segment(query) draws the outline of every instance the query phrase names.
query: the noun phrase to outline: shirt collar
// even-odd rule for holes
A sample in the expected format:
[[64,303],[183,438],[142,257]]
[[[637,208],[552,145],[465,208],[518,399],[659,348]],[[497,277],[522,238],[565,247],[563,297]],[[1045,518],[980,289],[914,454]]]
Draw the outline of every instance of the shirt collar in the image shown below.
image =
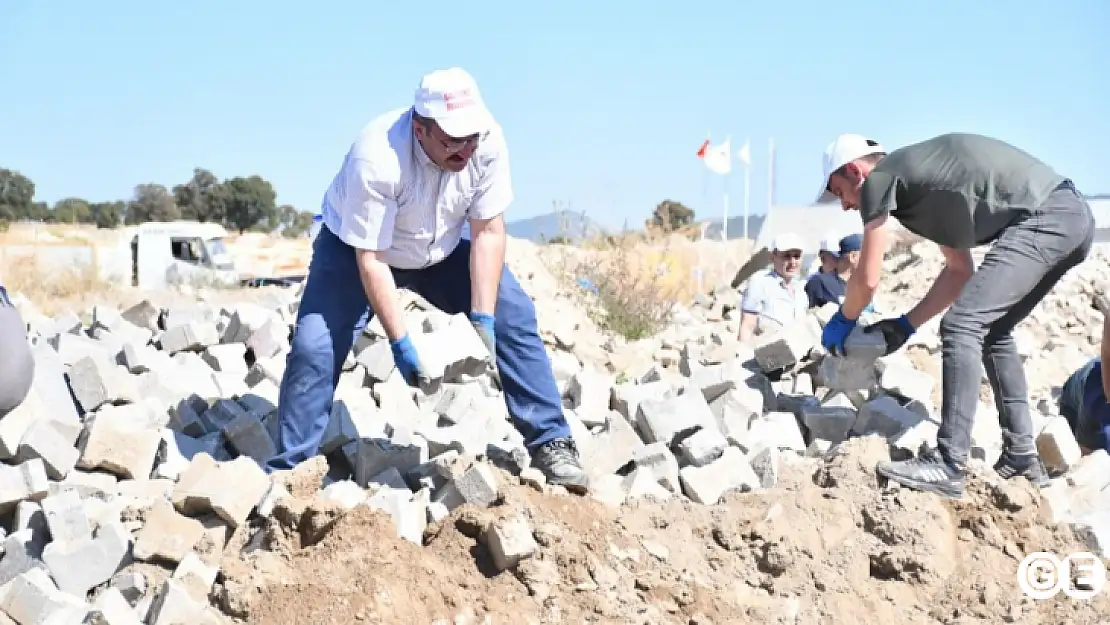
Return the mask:
[[[787,279],[776,271],[772,269],[768,274],[775,279],[779,284],[785,286],[787,283]],[[797,279],[790,281],[790,284],[793,284]]]
[[409,118],[409,139],[412,143],[413,147],[413,152],[416,162],[425,167],[437,167],[428,156],[419,140],[416,137],[414,131],[415,122],[412,116],[412,112],[410,109]]

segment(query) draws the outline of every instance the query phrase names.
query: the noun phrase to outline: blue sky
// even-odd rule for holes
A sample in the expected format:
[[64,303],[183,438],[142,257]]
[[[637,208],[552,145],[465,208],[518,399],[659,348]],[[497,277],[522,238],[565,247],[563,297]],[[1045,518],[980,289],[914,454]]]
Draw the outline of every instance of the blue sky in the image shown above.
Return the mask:
[[558,2],[374,2],[367,0],[198,0],[171,2],[144,0],[1,0],[0,5],[0,58],[4,59],[5,96],[0,99],[0,166],[19,170],[36,181],[40,202],[76,196],[98,201],[128,197],[136,183],[178,184],[200,165],[223,177],[258,173],[275,183],[279,201],[313,211],[355,134],[374,115],[409,103],[420,76],[431,69],[459,64],[474,74],[489,106],[505,128],[513,158],[516,199],[511,218],[550,212],[553,201],[563,202],[607,225],[640,224],[661,199],[682,200],[704,217],[721,214],[721,191],[728,185],[734,215],[740,212],[744,181],[739,167],[728,181],[707,175],[695,152],[710,130],[716,142],[730,132],[735,146],[752,137],[751,210],[760,213],[767,204],[769,138],[776,143],[778,203],[809,203],[817,192],[822,148],[839,132],[867,133],[892,147],[949,131],[981,132],[1009,140],[1048,161],[1089,193],[1110,191],[1110,3],[1103,0],[1013,1],[853,2]]

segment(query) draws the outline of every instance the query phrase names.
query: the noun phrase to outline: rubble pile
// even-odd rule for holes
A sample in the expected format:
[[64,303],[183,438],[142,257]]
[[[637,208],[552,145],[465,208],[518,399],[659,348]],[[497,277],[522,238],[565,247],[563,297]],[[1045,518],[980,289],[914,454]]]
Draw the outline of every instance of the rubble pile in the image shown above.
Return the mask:
[[[766,622],[815,622],[814,610],[845,619],[818,586],[836,585],[844,571],[800,572],[792,600],[780,606],[770,579],[815,556],[812,546],[791,545],[792,555],[769,553],[770,533],[743,533],[723,521],[738,496],[766,522],[799,506],[810,489],[874,482],[872,458],[905,456],[936,440],[935,380],[903,353],[879,357],[865,335],[855,334],[847,358],[828,356],[819,346],[820,328],[836,308],[817,310],[798,324],[748,344],[737,341],[736,292],[723,289],[675,309],[675,322],[658,337],[632,342],[603,337],[566,299],[546,298],[556,287],[542,266],[515,270],[534,297],[567,416],[593,486],[586,499],[545,484],[508,417],[500,390],[484,361],[486,350],[465,315],[446,315],[412,293],[403,292],[407,326],[435,377],[432,386],[416,390],[399,379],[381,324],[371,322],[346,359],[319,459],[270,477],[259,466],[276,452],[276,406],[299,293],[277,290],[258,302],[164,308],[145,300],[123,311],[98,305],[86,315],[39,316],[30,302],[15,296],[29,328],[36,365],[34,387],[23,405],[0,421],[0,500],[7,529],[0,561],[0,622],[110,625],[297,621],[275,610],[304,610],[304,596],[287,597],[282,585],[297,574],[338,580],[360,565],[349,533],[374,528],[372,580],[349,581],[377,607],[314,607],[314,622],[396,622],[397,601],[363,586],[397,576],[405,591],[462,573],[441,563],[446,573],[423,560],[451,527],[480,543],[486,581],[465,577],[458,585],[520,583],[514,590],[489,586],[518,611],[523,600],[550,619],[574,613],[598,622],[707,622],[754,603],[732,591],[715,571],[749,570],[748,589],[778,606]],[[1044,493],[1044,508],[1095,550],[1108,547],[1110,459],[1103,451],[1083,457],[1048,395],[1037,400],[1038,447],[1056,479]],[[648,561],[614,547],[621,527],[661,532],[687,518],[716,524],[713,541],[724,554],[738,551],[742,542],[760,555],[734,564],[707,564],[706,545],[644,543]],[[910,575],[911,563],[874,540],[856,554],[873,559],[859,582],[945,580],[935,569]],[[856,491],[870,520],[844,529],[845,537],[888,513],[874,507],[928,505],[932,515],[951,515],[932,497],[876,485]],[[977,415],[973,440],[983,479],[1002,447],[995,410],[984,402]],[[987,495],[972,500],[1011,502],[982,518],[1037,512],[1042,503],[1013,504],[1020,495],[995,479]],[[675,562],[672,583],[701,589],[667,598],[652,592],[667,569],[640,574],[650,562]],[[280,554],[285,577],[259,582],[242,568],[277,566],[265,553]],[[936,332],[924,328],[907,349],[939,358]],[[458,623],[481,622],[481,610],[442,599]],[[608,604],[597,598],[558,604],[552,598],[605,590]],[[326,558],[329,571],[298,570],[299,558]],[[575,530],[567,507],[595,516]],[[1042,523],[1039,530],[1064,546],[1068,539]],[[1012,557],[1020,550],[1007,542],[992,557]],[[913,611],[928,612],[929,599],[916,596]],[[485,597],[486,615],[496,612],[493,599]],[[636,578],[624,585],[617,567]],[[698,599],[707,588],[723,597]],[[822,507],[821,520],[841,514]],[[579,541],[569,531],[594,532]],[[1032,609],[1007,605],[1006,614]],[[598,509],[619,517],[602,521]],[[702,573],[679,570],[680,561]],[[594,549],[611,544],[604,558]]]
[[[1086,261],[1067,273],[1045,299],[1039,303],[1015,333],[1019,350],[1030,361],[1026,363],[1031,393],[1050,394],[1052,386],[1059,386],[1070,372],[1075,370],[1089,358],[1097,354],[1102,335],[1102,315],[1091,306],[1093,294],[1106,292],[1108,257],[1105,247],[1095,246]],[[899,315],[923,297],[943,266],[943,258],[931,242],[920,242],[905,250],[888,256],[884,263],[884,281],[880,291],[880,308]],[[981,261],[986,249],[979,249],[974,254],[977,263]],[[939,315],[930,325],[933,333],[941,320]]]

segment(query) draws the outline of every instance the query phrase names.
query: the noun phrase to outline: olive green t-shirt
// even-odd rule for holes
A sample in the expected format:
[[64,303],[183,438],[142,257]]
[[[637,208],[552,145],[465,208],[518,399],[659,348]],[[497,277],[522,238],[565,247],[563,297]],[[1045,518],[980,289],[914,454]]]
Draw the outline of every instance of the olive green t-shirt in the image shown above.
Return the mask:
[[952,133],[943,135],[893,151],[881,159],[862,185],[859,211],[864,225],[887,213],[894,217],[911,232],[944,246],[965,249],[992,242],[1013,221],[1041,206],[1048,196],[1065,178],[1031,155],[1000,140],[973,134]]

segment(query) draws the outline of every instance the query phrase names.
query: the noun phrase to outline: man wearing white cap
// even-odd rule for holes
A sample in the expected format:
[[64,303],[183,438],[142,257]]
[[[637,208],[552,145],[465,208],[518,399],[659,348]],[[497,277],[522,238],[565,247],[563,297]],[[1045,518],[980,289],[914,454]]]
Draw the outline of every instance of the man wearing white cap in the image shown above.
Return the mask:
[[791,233],[778,235],[771,245],[773,270],[752,277],[742,299],[739,339],[746,340],[759,333],[763,333],[788,325],[806,314],[808,299],[801,276],[801,260],[804,253],[804,245],[800,237]]
[[[824,183],[819,202],[839,199],[844,210],[858,210],[865,226],[859,264],[849,281],[844,303],[825,328],[821,342],[832,352],[842,352],[844,340],[878,287],[887,240],[884,224],[892,216],[911,232],[938,244],[947,262],[923,299],[905,315],[873,324],[866,331],[883,333],[889,354],[902,346],[918,327],[947,309],[939,323],[942,342],[942,406],[937,448],[904,462],[879,463],[878,473],[903,485],[958,498],[963,494],[982,367],[986,366],[1003,432],[1003,453],[993,468],[1005,479],[1020,475],[1040,486],[1048,482],[1035,447],[1024,370],[1011,333],[1067,271],[1084,260],[1093,246],[1094,220],[1090,208],[1069,180],[1029,154],[1000,140],[972,134],[946,134],[890,152],[876,141],[846,133],[829,145],[824,156]],[[976,271],[970,249],[988,244],[992,246]]]
[[824,273],[830,274],[834,273],[838,270],[839,262],[839,242],[841,237],[830,231],[821,239],[816,262],[811,264],[811,268],[815,265],[808,277],[811,278],[816,275]]
[[[289,469],[315,455],[325,432],[343,361],[372,315],[377,315],[388,337],[397,370],[410,385],[431,378],[409,334],[398,299],[398,287],[409,288],[449,315],[466,312],[496,365],[510,415],[538,467],[551,483],[582,491],[587,486],[546,351],[539,336],[533,303],[504,263],[506,236],[503,214],[513,199],[508,151],[501,129],[485,106],[473,77],[458,67],[424,75],[412,106],[393,110],[368,123],[350,148],[322,203],[323,224],[313,243],[313,256],[279,396],[280,453],[268,462],[268,470]],[[472,240],[462,240],[463,227],[469,223]]]

